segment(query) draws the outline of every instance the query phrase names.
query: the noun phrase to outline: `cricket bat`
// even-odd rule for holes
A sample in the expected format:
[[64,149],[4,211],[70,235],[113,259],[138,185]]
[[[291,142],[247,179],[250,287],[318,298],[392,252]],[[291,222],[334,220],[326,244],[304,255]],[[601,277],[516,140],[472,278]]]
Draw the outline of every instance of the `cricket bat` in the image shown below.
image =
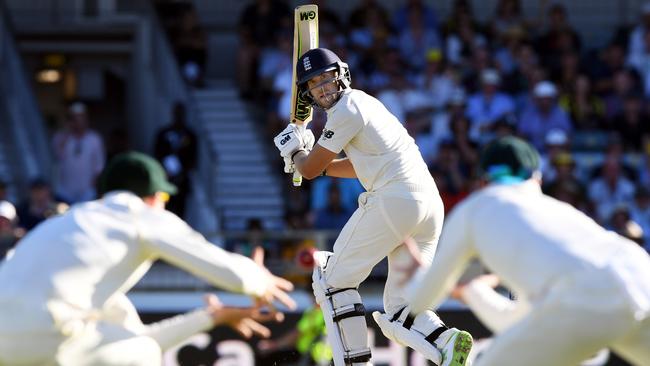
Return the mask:
[[[297,6],[294,12],[294,33],[293,56],[293,64],[291,102],[290,122],[294,123],[304,129],[308,123],[312,120],[312,106],[300,98],[298,92],[296,82],[296,65],[299,58],[308,50],[318,47],[319,40],[318,27],[318,8],[316,4]],[[302,177],[297,170],[293,174],[293,186],[300,186],[302,182]]]

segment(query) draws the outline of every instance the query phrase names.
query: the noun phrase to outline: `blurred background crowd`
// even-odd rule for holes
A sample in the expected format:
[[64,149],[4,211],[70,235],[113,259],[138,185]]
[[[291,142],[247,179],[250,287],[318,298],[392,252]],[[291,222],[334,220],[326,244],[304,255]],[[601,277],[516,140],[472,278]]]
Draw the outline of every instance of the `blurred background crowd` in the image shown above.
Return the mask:
[[[530,140],[542,153],[545,192],[584,211],[601,224],[644,245],[650,241],[650,68],[650,3],[643,4],[637,24],[627,27],[620,27],[602,47],[586,48],[578,30],[571,22],[571,15],[562,3],[542,1],[538,17],[524,17],[520,0],[498,0],[487,22],[478,22],[471,1],[456,0],[445,17],[440,16],[435,6],[419,0],[407,0],[391,10],[378,1],[366,0],[358,3],[349,14],[343,14],[328,6],[327,1],[316,1],[320,10],[320,46],[330,48],[349,64],[354,87],[376,96],[402,122],[416,142],[436,181],[448,212],[478,185],[477,158],[480,147],[496,136],[515,134]],[[258,1],[246,8],[240,19],[240,46],[238,56],[238,85],[242,97],[253,100],[263,108],[269,138],[284,128],[289,117],[289,100],[291,88],[292,10],[283,1]],[[304,224],[319,228],[339,228],[356,204],[355,199],[361,188],[354,182],[331,179],[316,179],[307,190],[289,192],[288,214],[311,218]],[[325,122],[324,112],[317,111],[311,127],[317,137]]]

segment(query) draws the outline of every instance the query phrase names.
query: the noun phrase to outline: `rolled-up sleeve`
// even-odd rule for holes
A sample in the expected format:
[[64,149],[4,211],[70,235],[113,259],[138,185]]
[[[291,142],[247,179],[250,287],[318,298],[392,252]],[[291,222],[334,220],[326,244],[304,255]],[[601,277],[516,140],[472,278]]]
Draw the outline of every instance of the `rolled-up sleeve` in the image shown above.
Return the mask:
[[228,252],[212,244],[178,217],[165,211],[158,213],[152,213],[155,217],[147,217],[148,225],[144,225],[140,228],[145,255],[162,259],[203,279],[215,286],[231,291],[258,296],[263,294],[269,286],[271,279],[267,271],[259,266],[249,258],[235,253]]

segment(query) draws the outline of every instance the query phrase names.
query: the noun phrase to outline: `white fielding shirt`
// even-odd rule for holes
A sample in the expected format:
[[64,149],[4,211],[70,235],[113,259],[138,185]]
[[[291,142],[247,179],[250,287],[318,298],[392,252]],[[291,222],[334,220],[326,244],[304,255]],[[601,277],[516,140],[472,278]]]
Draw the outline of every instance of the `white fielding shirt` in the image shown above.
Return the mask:
[[393,183],[405,183],[422,187],[428,190],[435,185],[426,165],[414,140],[394,115],[390,113],[380,101],[362,91],[354,89],[346,89],[337,103],[327,110],[328,118],[318,143],[325,148],[335,153],[344,152],[352,164],[359,180],[367,192],[379,191]]
[[590,218],[570,205],[542,194],[539,184],[531,180],[514,185],[502,185],[494,184],[476,192],[455,207],[444,224],[437,253],[430,267],[420,269],[409,286],[408,291],[413,313],[417,313],[431,306],[437,307],[453,287],[471,259],[478,256],[491,271],[499,275],[502,280],[522,301],[532,303],[544,297],[545,293],[559,280],[584,271],[596,269],[608,269],[624,284],[635,313],[641,318],[650,315],[650,258],[640,246],[610,231],[605,230]]
[[[89,320],[105,320],[124,324],[112,312],[129,307],[125,298],[115,301],[135,285],[158,258],[204,279],[215,286],[228,290],[253,295],[262,295],[271,280],[264,270],[247,257],[225,251],[208,242],[178,217],[168,211],[148,207],[139,197],[127,192],[111,192],[102,199],[74,206],[66,214],[48,220],[37,227],[18,243],[14,255],[0,264],[0,324],[0,334],[60,331],[65,335],[72,335],[77,327]],[[207,318],[203,315],[200,323],[205,324]],[[114,301],[121,306],[110,306]]]

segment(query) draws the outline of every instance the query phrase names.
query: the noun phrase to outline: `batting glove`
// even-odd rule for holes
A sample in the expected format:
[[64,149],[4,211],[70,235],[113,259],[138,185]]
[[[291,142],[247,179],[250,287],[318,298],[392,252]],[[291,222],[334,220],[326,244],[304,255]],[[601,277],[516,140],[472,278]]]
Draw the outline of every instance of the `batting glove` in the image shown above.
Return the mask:
[[309,152],[313,146],[314,141],[313,133],[310,131],[303,128],[299,128],[294,124],[289,124],[283,131],[274,138],[274,143],[280,152],[280,154],[283,158],[287,158],[291,159],[295,152],[302,150]]

